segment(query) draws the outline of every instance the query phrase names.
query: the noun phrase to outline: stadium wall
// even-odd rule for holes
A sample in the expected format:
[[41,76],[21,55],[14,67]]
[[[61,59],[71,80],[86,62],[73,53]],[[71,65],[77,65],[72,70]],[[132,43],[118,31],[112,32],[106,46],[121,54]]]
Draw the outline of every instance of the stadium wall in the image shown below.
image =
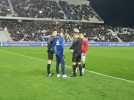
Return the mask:
[[[0,46],[3,47],[40,47],[47,46],[47,42],[0,42]],[[122,43],[118,42],[91,42],[90,45],[92,47],[127,47],[125,46],[130,47],[134,46],[134,42],[128,42],[126,43],[122,42],[124,43],[120,42]],[[69,47],[71,44],[71,42],[68,42],[64,44],[66,45],[64,46]]]

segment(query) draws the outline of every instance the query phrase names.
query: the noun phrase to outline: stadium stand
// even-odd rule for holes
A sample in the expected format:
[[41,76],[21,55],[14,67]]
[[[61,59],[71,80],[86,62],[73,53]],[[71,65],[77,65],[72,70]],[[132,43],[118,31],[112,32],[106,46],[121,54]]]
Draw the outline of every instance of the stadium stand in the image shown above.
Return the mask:
[[59,1],[59,5],[60,4],[68,19],[81,20],[92,20],[96,19],[101,20],[99,16],[98,16],[90,5],[89,4],[91,3],[87,4],[88,3],[79,5],[73,4],[69,4],[68,2],[64,1]]
[[14,9],[17,14],[18,17],[29,17],[40,18],[44,18],[42,17],[47,18],[48,18],[52,17],[50,18],[63,19],[64,17],[64,15],[62,11],[58,6],[56,1],[48,0],[12,0],[12,2]]
[[63,23],[45,22],[40,21],[26,22],[14,22],[8,21],[10,22],[5,21],[7,22],[1,22],[0,24],[1,30],[3,27],[3,29],[7,28],[8,32],[12,35],[10,35],[14,41],[46,41],[51,32],[57,30],[59,33],[59,31],[63,31],[65,36],[65,40],[69,42],[73,40],[74,33],[75,35],[74,29],[76,29],[76,28],[80,30],[80,32],[87,34],[88,37],[90,41],[103,42],[134,42],[134,28],[115,27],[105,25],[105,27],[102,23],[102,25],[94,24],[76,23],[69,22],[67,23]]
[[[103,23],[103,21],[90,5],[90,0],[77,0],[77,3],[76,0],[0,0],[0,30],[2,30],[7,29],[13,41],[46,41],[50,33],[55,30],[60,31],[64,31],[64,33],[66,41],[70,41],[69,42],[73,40],[74,30],[75,29],[79,29],[81,33],[86,33],[90,41],[105,42],[133,42],[134,40],[134,28],[129,28],[106,26],[108,25],[96,24],[100,22]],[[91,21],[90,23],[85,22],[87,23],[79,22],[80,21]],[[44,18],[46,18],[51,19],[48,21],[49,20],[44,21]],[[59,19],[64,19],[59,22],[57,20]],[[78,20],[75,23],[74,20]],[[43,19],[40,20],[40,18],[43,18]],[[54,19],[53,21],[50,20]]]
[[12,13],[9,5],[8,0],[0,0],[0,16],[11,16]]
[[[0,4],[1,11],[0,12],[0,16],[11,16],[22,17],[39,18],[47,18],[60,19],[77,20],[88,20],[99,21],[103,20],[101,19],[90,5],[90,2],[86,0],[76,0],[78,1],[74,3],[73,4],[74,0],[1,0],[0,2],[1,6]],[[83,2],[84,1],[86,2]]]

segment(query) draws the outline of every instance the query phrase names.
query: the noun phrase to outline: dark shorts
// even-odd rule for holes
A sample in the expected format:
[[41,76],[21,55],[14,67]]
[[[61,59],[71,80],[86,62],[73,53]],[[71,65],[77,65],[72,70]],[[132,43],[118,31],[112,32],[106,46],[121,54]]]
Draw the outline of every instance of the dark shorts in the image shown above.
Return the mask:
[[72,60],[74,62],[81,62],[81,53],[73,53]]
[[54,52],[52,51],[48,51],[48,60],[53,60]]

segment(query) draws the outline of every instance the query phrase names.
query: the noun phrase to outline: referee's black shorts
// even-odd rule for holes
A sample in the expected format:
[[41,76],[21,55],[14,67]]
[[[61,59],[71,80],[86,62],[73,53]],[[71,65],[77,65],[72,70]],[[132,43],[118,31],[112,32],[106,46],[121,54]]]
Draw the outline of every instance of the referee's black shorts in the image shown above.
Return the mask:
[[73,53],[72,60],[72,62],[81,62],[81,53]]
[[48,49],[48,60],[53,60],[54,52],[55,51],[49,51]]

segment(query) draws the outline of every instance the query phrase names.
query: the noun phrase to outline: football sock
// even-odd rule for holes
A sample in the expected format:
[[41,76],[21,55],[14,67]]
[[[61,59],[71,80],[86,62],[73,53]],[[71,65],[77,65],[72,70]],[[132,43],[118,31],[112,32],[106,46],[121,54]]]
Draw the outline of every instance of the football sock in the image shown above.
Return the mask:
[[85,64],[83,64],[83,68],[85,68]]
[[76,76],[76,65],[71,66],[73,67],[73,76]]
[[47,64],[47,70],[48,76],[51,72],[50,71],[51,64]]
[[80,63],[79,66],[80,76],[82,76],[82,65]]

